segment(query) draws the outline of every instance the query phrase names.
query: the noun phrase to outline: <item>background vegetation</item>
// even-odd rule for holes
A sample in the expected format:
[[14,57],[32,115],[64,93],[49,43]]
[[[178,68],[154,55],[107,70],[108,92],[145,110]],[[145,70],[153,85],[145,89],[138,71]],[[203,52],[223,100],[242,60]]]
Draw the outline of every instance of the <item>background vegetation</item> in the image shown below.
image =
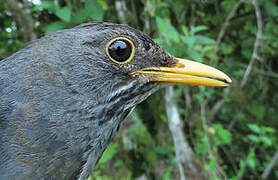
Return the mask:
[[[195,87],[189,86],[175,86],[158,92],[146,101],[140,104],[124,124],[104,154],[90,179],[135,179],[139,180],[150,179],[216,179],[278,179],[278,117],[278,3],[274,0],[133,0],[122,1],[100,0],[0,0],[0,60],[24,47],[30,41],[57,30],[71,27],[86,21],[108,21],[118,23],[125,23],[143,31],[168,50],[171,54],[180,57],[193,59],[216,67],[227,73],[233,80],[232,86],[228,88]],[[170,106],[178,110],[180,122],[174,127],[169,118],[169,105],[164,104],[170,100]],[[163,98],[165,93],[169,98]],[[176,143],[177,138],[181,140]]]

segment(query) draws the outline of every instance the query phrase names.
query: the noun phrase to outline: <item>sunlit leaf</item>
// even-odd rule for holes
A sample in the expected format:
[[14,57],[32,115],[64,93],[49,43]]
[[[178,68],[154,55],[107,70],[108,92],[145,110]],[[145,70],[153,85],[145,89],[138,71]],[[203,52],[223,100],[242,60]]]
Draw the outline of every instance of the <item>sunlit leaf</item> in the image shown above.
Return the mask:
[[179,34],[175,28],[171,25],[169,24],[161,18],[160,17],[156,17],[156,22],[158,26],[159,30],[163,36],[167,39],[171,40],[175,42],[178,42],[179,40]]
[[174,170],[174,166],[172,165],[173,166],[169,166],[166,172],[163,176],[163,180],[168,180],[172,179],[172,171]]
[[101,4],[96,0],[86,0],[85,5],[85,9],[90,13],[90,17],[94,20],[96,21],[100,21],[103,20],[104,12],[104,10]]
[[248,128],[254,132],[259,134],[261,132],[261,128],[256,124],[250,124],[252,123],[248,124],[247,123]]
[[76,12],[72,17],[72,22],[75,23],[79,24],[80,23],[84,22],[90,15],[89,16],[89,12],[88,10],[84,8],[85,9],[82,9]]
[[194,27],[191,31],[192,36],[193,35],[199,32],[204,31],[208,29],[208,27],[203,25],[199,25],[201,26]]
[[237,2],[236,0],[225,0],[227,1],[222,1],[221,3],[221,7],[225,9],[226,12],[230,12]]
[[166,155],[168,152],[164,147],[160,146],[156,146],[154,150],[156,150],[154,151],[161,155]]
[[247,138],[252,141],[256,143],[259,141],[259,137],[255,135],[247,135]]
[[212,39],[205,36],[200,35],[196,35],[194,36],[196,43],[205,44],[214,44],[215,42],[216,41]]
[[196,40],[194,37],[190,36],[181,36],[181,40],[188,45],[188,49],[191,50],[193,50],[194,44]]
[[121,160],[117,160],[114,165],[115,167],[119,167],[124,165],[124,162]]
[[117,148],[118,148],[117,144],[110,144],[106,150],[104,152],[99,162],[99,164],[105,164],[105,163],[113,158],[117,152]]
[[62,20],[66,22],[70,22],[71,18],[71,9],[68,7],[63,7],[63,8],[56,10],[55,14]]
[[264,131],[268,133],[275,133],[275,129],[270,127],[262,127],[263,131]]
[[261,139],[260,140],[265,144],[263,145],[270,146],[273,144],[271,139],[267,136],[263,136],[259,138]]
[[188,28],[186,26],[182,25],[182,29],[185,36],[188,36],[189,34]]
[[208,151],[209,143],[208,139],[204,137],[205,138],[202,138],[200,142],[195,146],[195,151],[199,154],[203,155],[207,153]]
[[60,21],[56,21],[56,22],[51,23],[47,25],[44,29],[44,32],[47,33],[55,32],[55,31],[63,29],[67,26],[66,25],[64,22]]
[[192,50],[187,50],[185,51],[186,53],[189,57],[190,58],[193,60],[200,62],[202,62],[202,58],[201,57],[195,50],[191,49]]
[[213,124],[213,128],[214,128],[216,133],[215,134],[214,138],[214,142],[216,146],[228,144],[230,144],[232,140],[232,136],[230,132],[227,130],[223,128],[221,124]]
[[252,168],[253,170],[256,166],[255,154],[254,150],[250,150],[252,151],[248,154],[247,161],[248,166]]

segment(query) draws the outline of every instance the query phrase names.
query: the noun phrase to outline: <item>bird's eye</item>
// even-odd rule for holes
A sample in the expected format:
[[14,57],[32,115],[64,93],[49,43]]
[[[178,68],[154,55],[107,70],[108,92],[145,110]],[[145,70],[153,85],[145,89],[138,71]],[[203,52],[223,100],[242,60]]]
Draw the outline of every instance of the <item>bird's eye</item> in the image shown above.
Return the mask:
[[119,37],[112,40],[107,44],[106,51],[107,54],[112,61],[118,64],[125,64],[131,61],[134,55],[135,51],[135,47],[132,41],[126,38],[122,37]]

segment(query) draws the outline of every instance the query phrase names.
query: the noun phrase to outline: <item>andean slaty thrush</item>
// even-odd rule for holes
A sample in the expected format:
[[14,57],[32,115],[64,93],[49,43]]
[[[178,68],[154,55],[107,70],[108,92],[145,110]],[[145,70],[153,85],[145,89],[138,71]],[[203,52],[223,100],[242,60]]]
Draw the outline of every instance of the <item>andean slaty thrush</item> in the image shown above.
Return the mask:
[[87,179],[120,124],[134,107],[158,89],[160,82],[175,83],[183,83],[195,85],[226,86],[231,82],[230,78],[223,73],[211,67],[194,62],[173,57],[146,35],[139,31],[124,25],[108,23],[86,23],[71,29],[64,30],[47,35],[31,43],[21,50],[0,62],[0,180],[77,179],[83,180]]

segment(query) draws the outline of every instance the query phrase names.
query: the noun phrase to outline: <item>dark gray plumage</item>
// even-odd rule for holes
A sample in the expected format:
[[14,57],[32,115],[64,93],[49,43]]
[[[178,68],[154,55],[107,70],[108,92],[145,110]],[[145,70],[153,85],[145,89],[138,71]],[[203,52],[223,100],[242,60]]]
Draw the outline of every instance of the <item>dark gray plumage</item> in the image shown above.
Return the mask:
[[196,85],[219,86],[227,86],[231,83],[231,79],[221,71],[205,65],[188,60],[176,58],[170,55],[143,33],[128,26],[108,23],[88,23],[73,28],[50,34],[30,44],[25,48],[0,62],[0,180],[42,180],[55,179],[64,180],[73,179],[86,180],[104,151],[121,122],[137,104],[145,99],[157,89],[159,82],[182,83]]
[[[107,23],[88,23],[72,28],[53,33],[33,42],[23,49],[0,62],[0,180],[60,179],[78,179],[83,180],[87,179],[121,122],[135,106],[146,98],[157,89],[157,83],[151,82],[143,76],[129,76],[130,71],[155,66],[168,66],[174,63],[174,59],[148,37],[141,32],[127,26]],[[110,40],[117,36],[126,37],[132,40],[135,44],[136,52],[132,61],[125,65],[119,65],[109,60],[105,52],[105,47]]]

